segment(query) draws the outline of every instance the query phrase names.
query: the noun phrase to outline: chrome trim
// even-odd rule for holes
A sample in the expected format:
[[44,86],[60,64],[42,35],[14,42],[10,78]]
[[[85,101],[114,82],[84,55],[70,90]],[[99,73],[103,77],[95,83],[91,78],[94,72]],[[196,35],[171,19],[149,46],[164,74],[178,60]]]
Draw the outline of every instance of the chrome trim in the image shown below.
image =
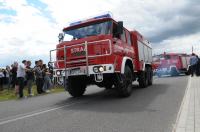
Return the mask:
[[112,49],[111,40],[110,39],[106,39],[104,40],[97,41],[89,42],[87,43],[89,44],[96,43],[104,41],[108,41],[109,43],[110,53],[108,54],[98,55],[88,56],[89,58],[98,57],[104,56],[108,56],[112,54]]
[[[67,52],[66,54],[67,50],[66,52],[66,46],[64,46],[64,61],[65,73],[64,84],[64,88],[66,88],[66,79],[68,78],[66,72],[66,56]],[[62,72],[61,75],[62,77]]]
[[82,62],[86,62],[86,60],[85,59],[81,59],[81,60],[74,61],[66,62],[66,64],[70,64]]
[[[50,51],[50,63],[61,62],[65,61],[64,62],[64,67],[65,71],[68,71],[67,70],[67,69],[66,65],[69,64],[71,64],[81,62],[86,62],[86,74],[88,77],[90,73],[89,72],[89,58],[99,57],[104,56],[108,56],[112,54],[112,46],[111,41],[110,39],[106,39],[104,40],[95,41],[89,42],[85,41],[84,43],[77,44],[68,46],[64,46],[64,47],[51,50]],[[67,58],[67,48],[71,47],[80,46],[80,45],[84,45],[85,47],[86,52],[85,55],[86,59],[84,59],[66,62]],[[109,51],[110,49],[109,53],[104,54],[100,55],[93,55],[89,56],[88,53],[88,45],[91,44],[101,42],[105,42],[103,41],[108,41],[109,43],[108,42],[109,46]],[[62,60],[58,60],[52,61],[52,52],[60,50],[63,50],[64,48],[64,59]],[[66,78],[67,76],[67,72],[66,72],[65,73]]]
[[58,48],[56,49],[50,50],[50,60],[49,62],[51,63],[58,62],[58,61],[60,62],[65,61],[63,60],[65,59],[61,60],[52,61],[52,54],[51,53],[54,51],[56,51],[64,49],[64,47],[60,48]]
[[86,52],[85,50],[86,62],[86,70],[87,76],[89,76],[89,72],[88,67],[89,63],[88,62],[88,44],[86,40],[85,42],[85,48]]

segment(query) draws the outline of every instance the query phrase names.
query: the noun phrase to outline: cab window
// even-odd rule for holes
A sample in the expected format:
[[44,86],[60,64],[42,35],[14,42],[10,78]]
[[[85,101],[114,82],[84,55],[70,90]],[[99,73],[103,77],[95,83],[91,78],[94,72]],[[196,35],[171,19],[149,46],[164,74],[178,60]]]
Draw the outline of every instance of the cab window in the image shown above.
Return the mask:
[[126,42],[125,30],[123,30],[123,35],[122,33],[120,37],[122,41]]
[[126,42],[126,33],[124,29],[123,28],[123,32],[120,36],[117,32],[117,26],[114,22],[113,25],[113,37],[121,39],[123,42]]
[[131,39],[130,34],[127,30],[126,32],[127,40],[128,45],[131,45]]
[[116,38],[120,38],[119,34],[117,32],[117,26],[114,22],[113,24],[113,37]]

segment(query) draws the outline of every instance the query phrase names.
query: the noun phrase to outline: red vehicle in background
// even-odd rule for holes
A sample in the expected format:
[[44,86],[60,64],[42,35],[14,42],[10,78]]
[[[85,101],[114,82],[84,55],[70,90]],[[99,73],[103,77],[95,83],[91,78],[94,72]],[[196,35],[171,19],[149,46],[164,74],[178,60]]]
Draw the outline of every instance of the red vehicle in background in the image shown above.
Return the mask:
[[176,76],[183,73],[187,75],[188,75],[188,71],[190,62],[190,55],[179,53],[164,53],[159,55],[153,56],[153,63],[155,70],[154,69],[155,74],[159,76],[160,78],[163,75],[167,75]]
[[[50,63],[54,64],[54,77],[60,78],[64,80],[64,87],[72,96],[77,97],[83,95],[88,85],[92,85],[94,84],[100,87],[103,87],[107,89],[115,88],[121,96],[126,97],[131,95],[132,89],[132,82],[137,80],[139,82],[139,86],[144,88],[152,84],[153,79],[152,62],[152,49],[150,44],[139,32],[135,31],[130,31],[123,27],[123,22],[117,22],[111,18],[110,14],[103,15],[92,18],[82,21],[75,22],[70,24],[70,26],[63,29],[63,33],[59,34],[59,43],[55,49],[50,51]],[[54,51],[56,58],[54,62],[52,56],[52,55]]]

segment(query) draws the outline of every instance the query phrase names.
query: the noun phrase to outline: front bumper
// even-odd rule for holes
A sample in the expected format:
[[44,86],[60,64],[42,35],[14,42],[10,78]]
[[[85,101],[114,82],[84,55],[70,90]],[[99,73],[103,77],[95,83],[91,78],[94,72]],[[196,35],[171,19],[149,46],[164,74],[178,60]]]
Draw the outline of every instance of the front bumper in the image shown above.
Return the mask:
[[[65,69],[54,69],[54,77],[63,77],[68,76],[66,77],[73,76],[77,76],[84,75],[91,76],[89,75],[99,74],[114,73],[115,69],[114,70],[114,65],[112,64],[103,64],[99,65],[90,65],[87,67],[88,66],[83,66],[70,68],[66,68],[66,72],[65,73]],[[100,71],[93,70],[96,68],[100,68],[100,67],[104,69],[100,72]]]

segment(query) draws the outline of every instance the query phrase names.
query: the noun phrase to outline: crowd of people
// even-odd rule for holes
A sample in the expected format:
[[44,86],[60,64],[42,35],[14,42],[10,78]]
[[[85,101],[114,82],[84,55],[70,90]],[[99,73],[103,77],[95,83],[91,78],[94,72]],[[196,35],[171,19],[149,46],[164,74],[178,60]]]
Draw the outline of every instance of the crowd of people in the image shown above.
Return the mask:
[[11,65],[11,69],[10,66],[6,66],[6,68],[4,69],[0,69],[0,91],[4,90],[3,89],[3,86],[6,85],[7,85],[6,88],[13,88],[16,86],[14,85],[17,77],[17,64],[15,61],[15,63]]
[[51,92],[50,91],[53,85],[52,80],[52,72],[47,67],[45,63],[44,65],[42,60],[35,61],[35,65],[36,66],[32,67],[31,61],[24,60],[20,63],[14,62],[15,63],[10,66],[12,67],[8,66],[7,65],[5,69],[0,69],[0,90],[1,90],[5,89],[5,85],[7,89],[15,89],[15,91],[19,98],[23,98],[24,96],[24,87],[26,86],[28,90],[28,94],[29,96],[33,96],[34,95],[32,89],[34,82],[36,85],[37,89],[37,93],[40,94]]

